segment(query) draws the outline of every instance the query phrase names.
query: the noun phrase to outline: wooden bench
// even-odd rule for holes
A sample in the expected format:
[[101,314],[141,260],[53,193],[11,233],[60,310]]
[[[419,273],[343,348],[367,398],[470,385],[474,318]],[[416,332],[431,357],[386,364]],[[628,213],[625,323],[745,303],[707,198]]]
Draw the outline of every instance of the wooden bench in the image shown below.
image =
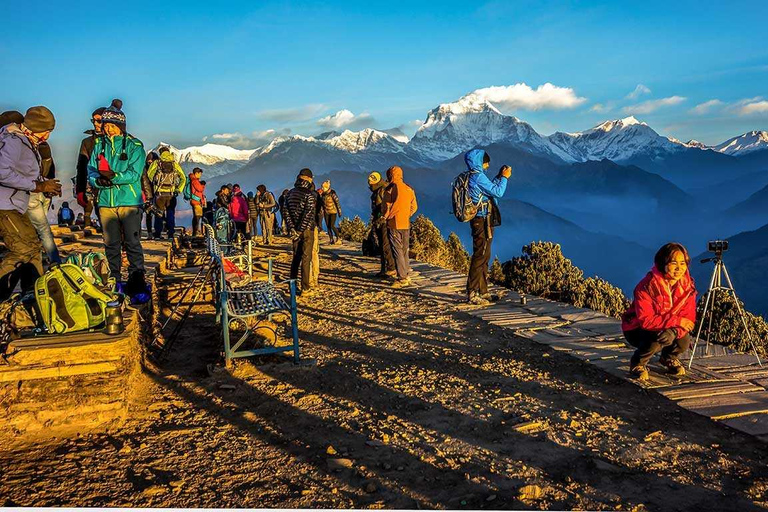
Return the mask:
[[[227,278],[225,267],[225,260],[232,263],[242,272],[252,278],[253,268],[252,249],[247,252],[241,250],[231,244],[221,244],[215,236],[213,229],[209,224],[203,224],[207,248],[215,266],[217,322],[221,322],[224,342],[225,364],[230,367],[232,359],[237,358],[288,352],[293,352],[293,360],[297,365],[300,361],[296,293],[296,279],[287,280],[290,296],[288,301],[275,285],[272,273],[272,258],[268,259],[267,281],[251,281],[241,286],[234,286]],[[256,328],[272,330],[276,341],[278,336],[272,325],[273,317],[277,315],[290,315],[292,344],[288,345],[245,349],[240,349]],[[233,345],[230,339],[231,324],[240,320],[245,325],[244,332]],[[256,326],[250,326],[248,320],[256,319]]]

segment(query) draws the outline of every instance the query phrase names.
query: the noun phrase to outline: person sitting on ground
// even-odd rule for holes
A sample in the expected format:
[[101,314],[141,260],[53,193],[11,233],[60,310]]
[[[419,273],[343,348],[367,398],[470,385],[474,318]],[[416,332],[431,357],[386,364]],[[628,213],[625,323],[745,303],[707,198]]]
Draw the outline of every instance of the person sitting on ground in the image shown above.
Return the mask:
[[297,279],[301,270],[301,295],[305,297],[313,293],[317,282],[316,278],[319,274],[319,268],[313,268],[314,247],[318,232],[317,221],[318,195],[314,188],[312,170],[305,168],[299,172],[293,189],[290,190],[285,199],[282,213],[287,225],[288,232],[292,239],[292,245],[293,255],[290,272],[290,279]]
[[142,142],[126,132],[126,117],[121,109],[122,102],[114,99],[112,103],[102,114],[103,135],[97,139],[88,166],[88,176],[90,184],[97,189],[99,210],[106,254],[111,274],[118,282],[122,280],[122,249],[125,249],[129,266],[127,283],[122,287],[125,294],[129,295],[134,303],[143,303],[149,300],[148,290],[145,279],[144,256],[140,238],[141,233],[142,205],[141,179],[146,156]]
[[158,149],[159,160],[151,163],[147,171],[147,176],[151,183],[154,203],[158,210],[166,212],[164,217],[156,216],[154,222],[154,237],[160,240],[165,225],[168,240],[173,238],[175,229],[175,212],[177,205],[177,197],[184,189],[187,177],[180,165],[176,162],[173,154],[167,146]]
[[339,199],[336,191],[332,189],[330,180],[326,180],[322,185],[319,193],[325,222],[331,244],[341,244],[341,237],[336,222],[337,218],[340,218],[342,214]]
[[202,232],[202,226],[203,210],[206,206],[205,189],[205,182],[200,180],[204,171],[200,167],[195,167],[189,175],[189,187],[190,199],[189,201],[193,211],[192,228],[192,235],[195,236]]
[[265,185],[261,184],[257,188],[257,195],[256,199],[263,244],[268,245],[272,244],[273,227],[275,216],[275,209],[277,204],[273,194],[267,190]]
[[72,226],[75,220],[75,216],[73,210],[69,207],[69,203],[65,201],[61,206],[58,213],[58,226]]
[[655,353],[661,352],[660,363],[668,368],[669,373],[675,376],[685,375],[684,367],[677,358],[686,351],[691,342],[690,333],[694,328],[696,320],[696,293],[695,284],[688,270],[690,259],[687,251],[680,243],[668,243],[659,249],[654,258],[654,266],[634,289],[634,299],[630,307],[622,316],[622,330],[627,341],[637,349],[630,361],[630,374],[639,380],[648,380],[647,364]]
[[412,283],[409,277],[411,272],[409,258],[410,219],[415,213],[418,207],[414,190],[403,181],[403,170],[398,166],[392,166],[387,171],[387,177],[389,184],[384,193],[383,200],[383,215],[388,227],[388,235],[398,276],[392,286],[396,288],[408,286]]
[[231,219],[234,223],[237,231],[244,239],[247,235],[246,230],[248,219],[248,205],[245,197],[239,185],[235,184],[232,188],[232,196],[228,206]]
[[376,277],[396,277],[395,265],[389,240],[387,223],[383,216],[383,202],[384,192],[390,183],[382,179],[380,173],[374,171],[369,174],[368,178],[368,182],[371,193],[371,221],[372,227],[376,241],[380,248],[380,270]]
[[81,211],[81,213],[78,213],[74,222],[74,226],[85,227],[85,222],[84,215]]
[[0,235],[7,249],[0,262],[0,300],[4,300],[12,293],[20,278],[23,293],[31,291],[37,278],[43,273],[41,252],[42,246],[31,220],[25,214],[29,206],[29,192],[39,192],[51,195],[60,195],[62,186],[56,179],[42,179],[38,146],[47,140],[55,126],[55,120],[51,111],[42,105],[28,109],[22,123],[11,122],[0,129]]

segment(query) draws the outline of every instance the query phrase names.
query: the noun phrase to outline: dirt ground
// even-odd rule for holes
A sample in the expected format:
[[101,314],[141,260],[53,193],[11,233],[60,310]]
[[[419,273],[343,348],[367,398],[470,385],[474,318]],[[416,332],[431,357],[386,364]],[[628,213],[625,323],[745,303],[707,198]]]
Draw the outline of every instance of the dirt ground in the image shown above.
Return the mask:
[[[504,332],[466,314],[453,293],[413,289],[395,290],[348,261],[323,250],[320,294],[299,301],[303,357],[316,359],[316,365],[295,366],[275,358],[237,362],[232,372],[208,365],[217,361],[221,341],[210,304],[197,308],[164,366],[147,365],[147,386],[129,421],[103,432],[21,448],[0,454],[0,506],[81,506],[361,508],[700,510],[763,510],[768,504],[767,445],[682,409],[658,395],[612,377],[587,364]],[[277,272],[287,271],[283,260]]]

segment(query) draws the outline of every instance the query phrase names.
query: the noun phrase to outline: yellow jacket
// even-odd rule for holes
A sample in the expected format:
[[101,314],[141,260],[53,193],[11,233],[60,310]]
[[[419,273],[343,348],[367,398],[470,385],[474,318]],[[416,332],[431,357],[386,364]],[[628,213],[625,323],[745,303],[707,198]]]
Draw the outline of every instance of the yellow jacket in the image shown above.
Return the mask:
[[[182,193],[187,179],[186,175],[180,165],[175,161],[172,153],[169,151],[161,154],[159,161],[153,161],[146,173],[152,185],[154,193]],[[159,172],[160,165],[167,167],[172,164],[176,174]]]

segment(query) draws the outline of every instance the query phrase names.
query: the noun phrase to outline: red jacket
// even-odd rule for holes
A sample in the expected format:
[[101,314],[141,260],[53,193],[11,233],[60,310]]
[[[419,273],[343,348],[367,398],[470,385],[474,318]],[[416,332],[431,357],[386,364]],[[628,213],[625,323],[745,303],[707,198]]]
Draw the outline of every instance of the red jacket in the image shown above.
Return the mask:
[[696,294],[695,283],[688,272],[672,288],[660,271],[654,266],[651,270],[640,282],[634,290],[634,299],[630,307],[622,316],[622,331],[628,331],[640,328],[651,331],[660,331],[670,328],[675,328],[680,339],[689,332],[680,326],[683,318],[696,322]]
[[228,207],[230,216],[234,222],[247,222],[249,214],[247,202],[245,197],[240,191],[232,196],[232,199]]
[[198,197],[202,200],[191,199],[190,204],[196,205],[205,206],[206,202],[205,195],[204,196],[205,186],[200,181],[200,180],[195,177],[194,173],[190,173],[188,177],[190,184],[190,192],[192,196]]

